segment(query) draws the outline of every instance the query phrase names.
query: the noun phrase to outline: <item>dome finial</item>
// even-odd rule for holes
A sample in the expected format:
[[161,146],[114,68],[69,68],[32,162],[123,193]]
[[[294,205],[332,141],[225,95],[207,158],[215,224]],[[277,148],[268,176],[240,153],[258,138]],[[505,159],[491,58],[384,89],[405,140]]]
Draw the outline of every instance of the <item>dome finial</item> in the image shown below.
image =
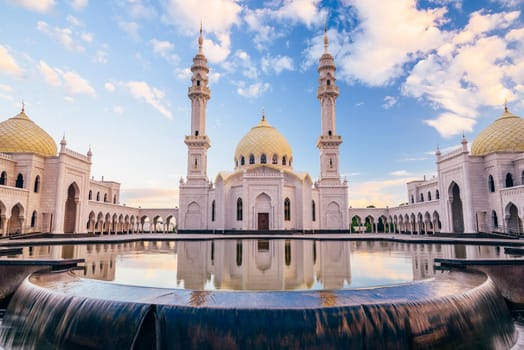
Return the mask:
[[200,33],[198,41],[199,45],[199,53],[202,53],[203,51],[203,34],[202,25],[202,21],[201,19],[200,26]]
[[507,101],[507,96],[505,99],[504,108],[504,112],[507,112],[505,113],[509,112],[507,105],[508,99]]
[[22,104],[21,113],[25,113],[25,105],[24,100],[22,100]]
[[262,116],[261,121],[264,122],[265,122],[265,110],[263,106],[262,111]]

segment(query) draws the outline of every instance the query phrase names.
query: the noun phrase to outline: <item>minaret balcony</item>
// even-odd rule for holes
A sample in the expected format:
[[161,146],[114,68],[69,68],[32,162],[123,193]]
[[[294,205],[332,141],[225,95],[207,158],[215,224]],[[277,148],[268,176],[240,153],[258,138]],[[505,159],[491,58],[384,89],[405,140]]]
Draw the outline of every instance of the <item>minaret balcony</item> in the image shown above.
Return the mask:
[[317,88],[317,98],[319,98],[322,96],[326,95],[331,96],[335,96],[335,97],[339,95],[339,88],[335,85],[324,85]]
[[188,94],[190,98],[194,96],[203,95],[207,97],[208,98],[210,98],[210,89],[207,87],[202,85],[198,86],[196,85],[188,88]]
[[199,136],[191,135],[187,135],[189,136],[185,136],[185,141],[184,141],[187,146],[194,146],[201,147],[205,146],[207,148],[211,147],[210,140],[207,135],[197,135]]
[[343,141],[342,136],[338,135],[322,135],[318,138],[317,143],[317,147],[319,147],[324,146],[322,147],[331,146],[336,146],[340,145]]

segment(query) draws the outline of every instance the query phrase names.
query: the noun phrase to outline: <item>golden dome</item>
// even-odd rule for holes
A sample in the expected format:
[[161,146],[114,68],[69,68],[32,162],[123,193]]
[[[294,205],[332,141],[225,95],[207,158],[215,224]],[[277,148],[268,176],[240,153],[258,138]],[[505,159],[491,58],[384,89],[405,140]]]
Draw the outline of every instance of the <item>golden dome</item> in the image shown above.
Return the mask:
[[[283,135],[266,121],[265,116],[262,116],[261,121],[246,134],[237,145],[235,153],[235,161],[240,163],[241,157],[245,157],[245,165],[249,165],[249,159],[250,155],[254,155],[256,164],[262,163],[261,158],[263,153],[266,157],[266,164],[272,164],[273,155],[276,155],[278,160],[278,165],[288,165],[292,158],[292,151],[289,144]],[[285,155],[286,159],[286,164],[283,164],[282,159]]]
[[7,120],[0,123],[0,152],[5,153],[34,153],[43,156],[57,156],[57,148],[56,144],[50,135],[28,118],[23,109],[19,114]]
[[471,154],[475,156],[481,156],[497,152],[524,152],[524,119],[511,113],[506,107],[504,113],[490,125],[482,131],[479,134],[472,143]]

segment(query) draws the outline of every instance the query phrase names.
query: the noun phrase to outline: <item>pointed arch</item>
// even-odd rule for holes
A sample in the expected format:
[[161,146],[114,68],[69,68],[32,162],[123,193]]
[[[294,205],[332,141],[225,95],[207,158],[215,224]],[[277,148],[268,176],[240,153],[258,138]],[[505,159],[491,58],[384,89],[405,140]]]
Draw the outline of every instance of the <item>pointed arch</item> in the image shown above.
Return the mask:
[[7,173],[6,171],[2,171],[1,175],[0,176],[0,185],[7,185]]
[[493,193],[494,191],[495,193],[495,185],[494,180],[492,175],[490,174],[488,177],[488,186],[489,192]]
[[34,184],[34,188],[33,189],[35,193],[39,193],[40,189],[40,177],[38,174],[35,178]]
[[340,205],[337,202],[333,201],[327,205],[326,210],[326,227],[329,229],[343,229],[342,224],[342,214]]
[[284,220],[286,221],[290,221],[291,219],[291,203],[289,198],[287,196],[284,201]]
[[236,207],[236,220],[238,221],[242,221],[243,219],[243,205],[241,197],[237,198]]
[[67,198],[65,203],[64,224],[64,232],[68,233],[72,233],[76,232],[77,208],[79,200],[79,196],[80,190],[78,185],[74,182],[69,185],[67,192]]
[[23,174],[19,173],[17,176],[16,180],[15,187],[20,188],[24,188],[23,185],[24,185],[24,181]]
[[463,233],[464,229],[463,206],[460,194],[460,188],[456,182],[452,182],[449,187],[448,191],[450,199],[451,205],[452,227],[452,231],[455,233]]
[[514,185],[512,174],[508,172],[506,175],[505,183],[506,187],[506,188],[513,187]]

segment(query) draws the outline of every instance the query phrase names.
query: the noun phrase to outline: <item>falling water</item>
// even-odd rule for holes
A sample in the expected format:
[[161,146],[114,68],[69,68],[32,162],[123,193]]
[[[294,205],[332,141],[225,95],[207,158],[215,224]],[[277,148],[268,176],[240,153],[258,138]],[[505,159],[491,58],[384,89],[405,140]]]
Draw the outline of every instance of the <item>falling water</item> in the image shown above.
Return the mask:
[[67,274],[42,274],[26,279],[16,293],[8,307],[0,336],[1,344],[9,349],[105,349],[109,348],[128,349],[260,349],[275,348],[298,349],[336,349],[343,348],[374,349],[509,349],[515,343],[517,335],[507,306],[491,280],[486,275],[453,272],[444,274],[439,278],[387,287],[326,291],[285,292],[240,292],[175,290],[124,286],[80,279]]

